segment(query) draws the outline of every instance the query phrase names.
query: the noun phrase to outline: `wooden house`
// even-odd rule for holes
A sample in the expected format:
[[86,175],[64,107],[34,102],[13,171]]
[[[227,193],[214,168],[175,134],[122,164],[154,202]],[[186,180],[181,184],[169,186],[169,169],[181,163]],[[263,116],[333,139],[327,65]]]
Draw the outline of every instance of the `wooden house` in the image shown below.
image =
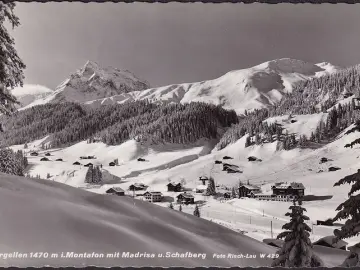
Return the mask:
[[222,161],[216,160],[215,159],[215,164],[222,164]]
[[248,159],[248,161],[252,162],[253,161],[257,161],[257,158],[253,156],[249,156]]
[[51,154],[50,153],[46,153],[45,156],[51,156]]
[[110,161],[109,166],[115,166],[116,165],[115,162],[111,162]]
[[264,240],[262,241],[268,245],[278,248],[281,248],[283,246],[284,242],[283,240],[279,239],[274,239],[268,238],[270,239],[262,239]]
[[194,204],[194,196],[188,193],[184,192],[185,193],[180,194],[175,198],[177,198],[177,202],[180,204]]
[[40,155],[36,152],[32,152],[31,151],[30,156],[37,156]]
[[72,164],[74,165],[81,165],[81,163],[77,161]]
[[230,199],[232,197],[230,192],[225,192],[223,195],[224,198],[226,199]]
[[331,168],[330,166],[328,170],[329,172],[334,171],[341,170],[341,168],[340,167],[332,166]]
[[41,161],[49,161],[49,159],[45,157],[44,157],[39,160]]
[[182,188],[182,184],[180,183],[171,182],[167,184],[168,191],[171,192],[181,192]]
[[54,161],[63,161],[63,159],[59,158]]
[[329,161],[330,160],[325,157],[323,157],[321,158],[319,163],[321,164]]
[[203,193],[207,190],[207,186],[205,185],[198,185],[193,191],[196,193]]
[[93,164],[91,163],[87,163],[89,164],[84,165],[84,167],[93,167]]
[[232,157],[228,156],[224,156],[223,159],[225,160],[234,159]]
[[147,193],[146,191],[143,195],[146,201],[151,202],[161,202],[163,198],[163,196],[161,192],[149,191]]
[[239,166],[231,164],[225,163],[223,163],[223,171],[227,171],[229,169],[233,170],[237,170],[239,167]]
[[143,158],[138,158],[137,161],[142,162],[147,161]]
[[237,168],[230,168],[230,167],[226,169],[226,172],[229,173],[242,173],[242,171],[241,171]]
[[112,194],[120,196],[124,196],[125,195],[125,191],[119,187],[111,187],[113,188],[109,188],[106,192],[106,194]]
[[238,189],[239,198],[246,197],[254,197],[252,196],[256,193],[260,193],[261,192],[261,188],[256,186],[250,185],[240,185]]
[[129,186],[129,190],[134,191],[145,190],[149,187],[141,183],[136,183],[134,184],[133,184]]
[[344,250],[348,250],[346,248],[348,244],[348,243],[342,240],[340,240],[336,242],[334,242],[335,238],[335,236],[328,236],[321,238],[312,244],[315,245],[323,246],[327,247]]
[[293,183],[278,183],[271,187],[274,196],[288,196],[303,197],[305,188],[303,184],[301,183],[291,182]]

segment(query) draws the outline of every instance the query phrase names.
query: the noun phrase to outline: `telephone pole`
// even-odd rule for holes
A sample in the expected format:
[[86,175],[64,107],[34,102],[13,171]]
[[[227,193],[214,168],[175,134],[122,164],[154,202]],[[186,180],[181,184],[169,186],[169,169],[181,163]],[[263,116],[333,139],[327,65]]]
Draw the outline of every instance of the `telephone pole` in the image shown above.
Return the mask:
[[273,233],[272,220],[271,221],[271,239],[273,239]]

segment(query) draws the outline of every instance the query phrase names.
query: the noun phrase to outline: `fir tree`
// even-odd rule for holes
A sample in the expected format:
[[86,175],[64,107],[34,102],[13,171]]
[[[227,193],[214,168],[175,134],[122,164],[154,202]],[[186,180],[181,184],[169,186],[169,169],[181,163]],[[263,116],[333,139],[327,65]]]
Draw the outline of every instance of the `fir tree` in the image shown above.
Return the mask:
[[236,198],[237,197],[236,194],[235,187],[232,187],[232,198]]
[[172,202],[171,204],[170,202],[169,207],[170,209],[174,209]]
[[183,206],[179,205],[179,211],[182,212],[182,207]]
[[[333,221],[346,220],[345,224],[339,229],[341,230],[336,229],[334,230],[335,240],[336,241],[360,235],[360,218],[359,214],[360,210],[360,194],[356,194],[360,189],[360,169],[358,169],[357,173],[344,177],[334,184],[334,186],[338,186],[346,184],[352,184],[350,191],[348,194],[348,199],[337,207],[338,212]],[[360,243],[357,243],[353,248],[349,248],[351,254],[347,257],[342,266],[360,266],[360,248],[359,250]]]
[[48,172],[46,178],[49,179],[51,178],[50,172],[49,174]]
[[94,170],[92,166],[88,167],[88,168],[85,178],[85,183],[93,183],[93,170]]
[[245,147],[249,147],[251,144],[251,139],[250,134],[246,139],[245,143]]
[[198,205],[196,205],[193,213],[194,216],[200,217],[200,211],[198,207]]
[[208,181],[208,186],[205,194],[208,196],[216,195],[216,191],[215,182],[213,178],[211,176]]
[[284,239],[284,243],[281,249],[277,251],[278,257],[273,262],[272,267],[315,267],[322,266],[323,264],[320,258],[314,254],[312,248],[312,244],[309,238],[311,230],[305,221],[310,219],[304,215],[305,208],[303,208],[300,200],[296,206],[296,201],[294,201],[292,206],[288,208],[292,211],[285,214],[290,217],[290,222],[285,224],[282,228],[286,230],[278,235],[276,239]]
[[7,20],[13,28],[14,28],[20,25],[19,18],[14,14],[15,2],[0,2],[0,42],[1,46],[0,47],[0,113],[9,114],[15,111],[15,104],[19,103],[14,96],[10,93],[9,89],[12,89],[17,86],[23,86],[23,78],[24,80],[23,70],[26,66],[19,57],[14,47],[15,43],[14,39],[10,35],[8,31],[4,25]]

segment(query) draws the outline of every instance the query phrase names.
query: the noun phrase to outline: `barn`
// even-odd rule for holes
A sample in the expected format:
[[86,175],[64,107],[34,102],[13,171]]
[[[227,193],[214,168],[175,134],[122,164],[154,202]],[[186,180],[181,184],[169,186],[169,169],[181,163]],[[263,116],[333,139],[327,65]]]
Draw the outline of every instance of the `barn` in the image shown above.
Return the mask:
[[148,186],[145,185],[141,183],[137,183],[133,184],[129,186],[129,190],[134,191],[142,190],[146,190]]
[[169,192],[181,192],[182,188],[182,184],[180,183],[171,182],[167,184],[167,188]]
[[119,187],[111,187],[113,188],[109,188],[106,192],[106,194],[112,194],[120,196],[124,196],[125,195],[125,191]]
[[115,166],[115,162],[111,162],[110,161],[109,166]]
[[256,186],[250,185],[242,185],[238,187],[239,194],[239,198],[244,197],[250,197],[252,193],[259,193],[261,192],[261,188]]
[[49,161],[49,159],[45,157],[44,157],[39,160],[41,161]]
[[56,161],[63,161],[63,159],[59,158],[59,159],[54,160]]
[[51,156],[51,154],[50,153],[46,153],[45,156]]
[[31,151],[30,156],[37,156],[40,155],[36,152],[32,152]]
[[184,193],[178,195],[177,198],[177,202],[180,204],[194,204],[194,196],[188,193],[184,192]]
[[72,164],[74,165],[81,165],[81,163],[77,161]]
[[335,240],[335,236],[328,236],[321,238],[317,241],[313,243],[313,245],[317,245],[327,247],[344,250],[348,250],[346,248],[348,244],[348,243],[342,240],[336,241],[338,242],[332,242]]

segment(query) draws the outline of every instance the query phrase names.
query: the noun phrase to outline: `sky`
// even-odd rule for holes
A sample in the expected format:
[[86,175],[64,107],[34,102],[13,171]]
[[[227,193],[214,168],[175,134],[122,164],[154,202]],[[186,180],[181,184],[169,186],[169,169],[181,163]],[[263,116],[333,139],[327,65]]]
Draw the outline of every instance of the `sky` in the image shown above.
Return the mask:
[[18,53],[27,66],[25,73],[25,83],[42,85],[53,89],[75,71],[83,66],[87,60],[95,61],[101,66],[111,66],[132,71],[135,75],[150,82],[153,87],[178,83],[193,82],[214,79],[232,70],[247,68],[271,60],[281,58],[292,58],[314,63],[327,62],[341,66],[350,66],[360,63],[360,5],[332,4],[313,5],[309,4],[238,4],[168,3],[130,3],[34,3],[18,3],[15,11],[20,19],[21,26],[11,31],[16,43]]

